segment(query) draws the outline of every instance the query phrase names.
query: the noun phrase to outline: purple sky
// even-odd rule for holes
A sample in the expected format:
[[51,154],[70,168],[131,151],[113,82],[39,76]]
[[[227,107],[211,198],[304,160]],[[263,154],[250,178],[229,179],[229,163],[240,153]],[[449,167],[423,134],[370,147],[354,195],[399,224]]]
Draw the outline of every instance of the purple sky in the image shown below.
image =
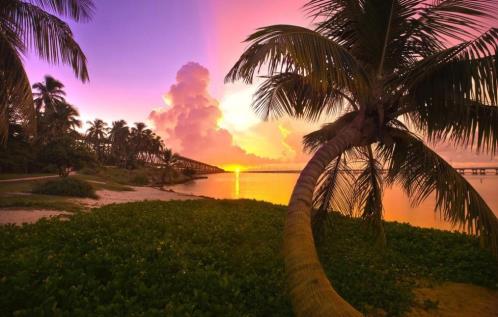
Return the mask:
[[200,4],[204,1],[192,0],[187,1],[177,0],[162,1],[156,0],[143,1],[129,0],[109,1],[97,1],[96,14],[91,22],[83,24],[71,24],[76,37],[87,56],[90,74],[90,82],[84,85],[75,79],[69,67],[50,66],[32,55],[25,62],[31,82],[40,81],[45,74],[50,74],[65,83],[69,101],[77,106],[85,119],[97,116],[107,119],[117,119],[121,116],[131,122],[145,119],[151,108],[161,104],[161,96],[174,81],[177,70],[188,61],[194,60],[203,64],[207,63],[206,46],[207,41],[202,32],[203,17],[210,8]]

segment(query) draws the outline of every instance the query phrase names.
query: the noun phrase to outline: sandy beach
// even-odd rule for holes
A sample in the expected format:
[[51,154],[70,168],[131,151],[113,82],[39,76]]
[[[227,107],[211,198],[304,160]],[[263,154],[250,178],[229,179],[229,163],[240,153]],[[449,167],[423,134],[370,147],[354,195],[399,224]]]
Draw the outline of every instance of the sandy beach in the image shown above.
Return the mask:
[[[159,200],[163,201],[178,200],[184,200],[201,199],[201,197],[186,194],[176,193],[176,192],[149,187],[132,187],[134,191],[119,191],[101,190],[97,191],[98,199],[84,198],[74,198],[70,200],[90,209],[99,207],[110,204],[115,204],[149,200]],[[55,217],[63,215],[68,217],[71,213],[57,210],[39,209],[26,209],[14,208],[12,209],[0,209],[0,224],[15,224],[20,225],[24,223],[33,223],[43,218]]]

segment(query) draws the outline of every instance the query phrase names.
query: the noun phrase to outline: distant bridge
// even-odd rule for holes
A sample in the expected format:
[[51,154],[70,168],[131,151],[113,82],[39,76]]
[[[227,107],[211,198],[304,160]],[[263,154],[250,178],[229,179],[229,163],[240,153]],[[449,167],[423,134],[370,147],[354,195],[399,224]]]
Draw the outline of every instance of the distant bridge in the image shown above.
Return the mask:
[[220,173],[224,172],[224,170],[216,166],[211,165],[198,161],[185,157],[178,155],[176,157],[176,162],[175,167],[180,170],[192,169],[192,170],[196,171],[197,174],[205,174]]
[[484,175],[488,172],[486,171],[495,171],[495,174],[498,175],[498,166],[478,166],[476,167],[455,167],[455,168],[459,173],[464,174],[468,171],[469,171],[474,175]]
[[[479,166],[475,167],[453,167],[461,174],[465,174],[470,171],[472,175],[486,175],[488,171],[495,172],[496,175],[498,175],[498,166]],[[299,170],[262,170],[260,171],[256,170],[251,171],[244,171],[244,173],[298,173],[302,172]],[[355,173],[359,173],[363,170],[357,169],[349,169],[348,171]],[[381,171],[386,174],[387,170],[384,169]],[[340,170],[343,171],[345,170]]]

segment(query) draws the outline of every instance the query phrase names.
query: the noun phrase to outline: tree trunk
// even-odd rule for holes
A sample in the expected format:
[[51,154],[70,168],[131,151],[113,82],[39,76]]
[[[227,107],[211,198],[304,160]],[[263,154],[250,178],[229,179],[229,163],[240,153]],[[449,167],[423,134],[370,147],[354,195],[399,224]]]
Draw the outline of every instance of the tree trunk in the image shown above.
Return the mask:
[[312,233],[311,222],[311,216],[312,202],[314,190],[319,177],[329,163],[333,159],[352,146],[360,144],[362,140],[362,133],[352,125],[340,131],[337,135],[318,150],[302,171],[295,186],[290,200],[284,232],[284,258],[289,290],[295,314],[299,316],[363,316],[348,303],[334,290],[325,273],[318,258]]

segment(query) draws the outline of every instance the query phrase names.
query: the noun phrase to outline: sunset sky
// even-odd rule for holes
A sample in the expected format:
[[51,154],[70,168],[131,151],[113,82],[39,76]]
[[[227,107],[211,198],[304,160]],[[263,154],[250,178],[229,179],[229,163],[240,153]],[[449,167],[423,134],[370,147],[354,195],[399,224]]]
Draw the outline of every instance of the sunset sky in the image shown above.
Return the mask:
[[[87,55],[91,82],[84,84],[76,80],[68,67],[50,66],[33,56],[26,58],[26,67],[32,82],[40,81],[46,73],[51,75],[65,83],[69,101],[78,108],[84,121],[98,117],[109,122],[123,118],[131,124],[138,121],[148,122],[165,139],[166,145],[186,156],[210,163],[225,166],[241,165],[254,168],[299,168],[308,156],[302,153],[301,136],[319,126],[284,118],[276,122],[261,122],[250,110],[251,97],[255,87],[236,84],[224,85],[223,77],[245,48],[243,40],[258,27],[279,23],[309,25],[301,8],[305,0],[167,0],[122,0],[117,1],[98,1],[96,13],[92,21],[84,24],[71,24],[77,40]],[[456,150],[449,146],[439,147],[445,157],[455,165],[471,162],[488,162],[494,158]]]

